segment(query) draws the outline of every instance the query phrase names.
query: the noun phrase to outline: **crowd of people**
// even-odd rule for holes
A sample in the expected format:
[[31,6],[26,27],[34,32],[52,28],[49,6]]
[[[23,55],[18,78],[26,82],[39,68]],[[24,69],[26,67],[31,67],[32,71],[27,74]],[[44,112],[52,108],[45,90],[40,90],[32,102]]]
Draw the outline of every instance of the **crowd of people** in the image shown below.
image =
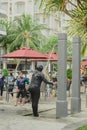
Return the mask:
[[[32,108],[33,114],[36,118],[37,117],[39,116],[38,111],[38,106],[40,95],[40,90],[42,81],[46,83],[47,84],[49,84],[49,86],[51,85],[52,86],[50,87],[46,86],[48,87],[46,88],[47,92],[47,96],[51,96],[49,95],[53,93],[50,91],[48,92],[49,89],[52,88],[54,90],[55,90],[56,86],[54,89],[53,85],[54,86],[58,85],[55,83],[57,82],[49,81],[45,78],[45,76],[42,71],[43,71],[43,66],[41,65],[39,65],[33,73],[32,75],[31,82],[28,77],[24,76],[22,72],[19,72],[17,77],[16,77],[11,73],[10,72],[7,78],[6,78],[0,70],[0,99],[4,98],[3,97],[3,92],[4,84],[7,84],[7,90],[10,96],[13,98],[14,94],[13,90],[14,90],[15,87],[16,91],[16,97],[15,106],[19,106],[18,105],[20,102],[22,106],[23,105],[26,103],[26,99],[30,96],[32,104]],[[16,86],[16,87],[13,86],[17,85]],[[29,98],[28,102],[30,100]]]
[[[48,81],[45,77],[45,75],[43,73],[43,66],[41,65],[39,65],[33,73],[31,78],[27,77],[23,75],[22,71],[18,72],[18,74],[16,78],[12,73],[9,73],[8,77],[5,77],[2,72],[1,70],[0,73],[0,99],[4,98],[3,97],[3,94],[4,84],[8,84],[6,85],[7,87],[7,91],[12,98],[13,98],[14,94],[14,87],[16,90],[16,97],[15,106],[18,106],[19,102],[22,105],[26,104],[25,103],[30,101],[31,99],[32,104],[32,108],[33,114],[36,118],[37,117],[39,116],[38,111],[38,105],[40,97],[41,89],[41,85],[42,81],[45,82],[46,86],[46,96],[50,97],[51,96],[55,96],[57,95],[56,91],[57,93],[57,86],[58,88],[57,80],[58,79],[54,78]],[[81,83],[85,82],[86,80],[87,82],[87,76],[85,74],[81,74]],[[68,86],[68,83],[72,84],[70,83],[72,82],[68,82],[67,84]],[[16,88],[15,86],[16,84]]]

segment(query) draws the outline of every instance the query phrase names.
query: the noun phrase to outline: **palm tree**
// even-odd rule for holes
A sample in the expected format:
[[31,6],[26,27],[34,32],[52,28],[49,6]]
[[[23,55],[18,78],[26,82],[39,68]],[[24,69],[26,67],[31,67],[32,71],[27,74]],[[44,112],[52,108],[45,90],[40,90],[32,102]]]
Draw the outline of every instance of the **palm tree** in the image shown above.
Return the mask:
[[70,25],[67,30],[70,36],[73,37],[71,36],[76,36],[76,35],[81,37],[82,43],[82,54],[83,56],[86,52],[87,53],[86,49],[87,51],[87,16],[86,15],[87,11],[83,10],[75,10],[72,12],[74,17],[76,18],[74,19],[72,19],[68,21],[69,25]]
[[[72,11],[69,11],[71,10],[67,8],[68,4],[71,8],[72,6],[72,9],[74,9],[78,8],[82,9],[84,5],[87,5],[87,1],[85,0],[77,0],[74,2],[71,0],[41,0],[40,7],[43,7],[44,11],[47,12],[52,12],[50,11],[54,12],[61,11],[63,12],[72,18],[73,18]],[[36,0],[34,1],[38,2],[38,0]]]
[[[6,30],[6,35],[5,35],[1,37],[0,38],[0,46],[3,50],[3,54],[6,54],[9,46],[10,46],[13,40],[13,36],[12,38],[10,37],[9,37],[11,33],[11,25],[12,23],[7,21],[7,19],[2,19],[1,21],[0,19],[0,24],[4,26]],[[6,68],[6,63],[4,59],[3,64],[3,68]]]
[[[71,36],[78,35],[81,37],[82,41],[83,45],[82,43],[82,54],[86,54],[85,53],[87,49],[87,40],[86,42],[87,38],[87,14],[86,16],[87,12],[87,0],[76,0],[73,4],[73,1],[71,0],[41,0],[40,7],[45,7],[44,10],[47,13],[51,12],[53,13],[59,11],[63,12],[69,16],[71,17],[71,19],[69,23],[69,27],[68,31]],[[71,10],[67,8],[68,4],[71,8],[72,6]],[[38,0],[36,0],[37,3]]]
[[41,31],[45,28],[44,26],[37,23],[37,21],[32,21],[32,19],[30,15],[22,15],[22,16],[14,21],[12,22],[14,22],[13,26],[14,24],[12,32],[10,36],[12,37],[16,37],[15,38],[12,43],[10,47],[10,50],[17,49],[21,47],[29,47],[39,49],[39,47],[41,43],[41,42],[44,38],[45,36],[42,35]]
[[57,49],[58,41],[58,36],[56,35],[50,35],[52,36],[48,37],[46,43],[44,44],[43,45],[41,49],[41,53],[42,52],[44,53],[49,52],[53,50],[53,52],[57,52],[58,48]]
[[8,36],[11,34],[11,29],[10,28],[12,23],[7,21],[7,19],[2,19],[4,20],[0,20],[0,23],[2,26],[3,24],[6,30],[6,35],[5,35],[1,37],[0,38],[0,45],[3,49],[4,50],[4,54],[7,53],[7,49],[9,45],[10,45],[13,40],[14,39]]

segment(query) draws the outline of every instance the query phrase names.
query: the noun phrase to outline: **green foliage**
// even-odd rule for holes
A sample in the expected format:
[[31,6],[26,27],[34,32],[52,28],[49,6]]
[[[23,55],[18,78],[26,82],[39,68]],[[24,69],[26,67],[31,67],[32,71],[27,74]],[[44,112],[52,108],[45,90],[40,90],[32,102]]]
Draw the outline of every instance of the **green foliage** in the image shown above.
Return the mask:
[[67,45],[67,54],[68,58],[72,58],[72,42],[68,40]]
[[53,36],[48,37],[46,44],[43,45],[41,49],[41,52],[45,52],[44,53],[52,51],[52,48],[54,52],[56,52],[58,48],[57,49],[58,41],[58,36],[55,35]]
[[72,79],[72,69],[68,69],[67,72],[67,77],[68,79]]
[[87,49],[87,17],[86,13],[87,15],[87,10],[83,10],[77,9],[78,10],[74,10],[72,13],[74,18],[68,21],[67,20],[69,27],[67,29],[68,33],[71,37],[74,36],[80,36],[81,37],[82,45],[82,54],[84,55]]
[[57,63],[52,64],[54,65],[54,71],[57,71],[58,69],[58,67]]
[[[70,9],[70,8],[67,8],[68,4],[71,8],[72,7],[72,10],[79,9],[77,8],[81,9],[87,7],[87,1],[85,0],[75,0],[75,2],[72,2],[72,0],[41,0],[40,7],[43,8],[45,13],[53,12],[52,13],[59,11],[63,12],[72,18],[73,18],[73,15],[71,10]],[[38,0],[34,0],[37,2],[38,2]]]
[[[70,36],[80,36],[82,41],[82,53],[83,55],[87,53],[86,49],[87,51],[87,0],[75,0],[75,2],[74,2],[71,0],[41,0],[40,6],[43,10],[44,9],[45,14],[52,12],[52,13],[59,12],[57,11],[63,12],[70,17],[71,17],[71,21],[70,19],[68,26],[69,24],[69,29],[68,31]],[[68,4],[70,8],[71,6],[71,9],[66,7],[68,7]],[[38,0],[34,0],[37,2],[38,2]]]
[[44,29],[45,29],[47,28],[43,25],[39,24],[40,23],[36,20],[32,20],[32,17],[29,15],[22,15],[22,16],[18,18],[11,22],[7,22],[6,20],[1,20],[0,22],[3,26],[4,24],[6,28],[6,31],[7,35],[0,38],[0,43],[4,48],[10,50],[8,51],[13,51],[18,49],[22,47],[28,47],[38,49],[40,48],[40,44],[42,44],[43,40],[46,39],[44,35],[43,35],[41,31]]
[[14,39],[14,37],[10,37],[11,33],[11,30],[12,22],[8,22],[7,19],[3,19],[3,21],[1,18],[0,23],[0,24],[4,26],[6,30],[6,35],[2,37],[0,37],[0,44],[5,50],[6,53],[7,49],[11,44]]
[[87,70],[85,73],[85,76],[87,76]]
[[87,125],[83,126],[77,129],[78,130],[87,130]]
[[8,72],[7,69],[3,69],[2,72],[5,76],[8,76]]
[[14,22],[13,20],[14,24],[14,25],[12,33],[11,33],[15,38],[10,47],[11,52],[13,50],[11,49],[16,49],[17,47],[17,49],[21,47],[25,47],[23,46],[28,47],[38,49],[41,43],[41,42],[45,36],[42,35],[41,30],[43,30],[45,27],[37,22],[37,21],[32,20],[31,16],[29,15],[23,15],[19,18],[17,18]]

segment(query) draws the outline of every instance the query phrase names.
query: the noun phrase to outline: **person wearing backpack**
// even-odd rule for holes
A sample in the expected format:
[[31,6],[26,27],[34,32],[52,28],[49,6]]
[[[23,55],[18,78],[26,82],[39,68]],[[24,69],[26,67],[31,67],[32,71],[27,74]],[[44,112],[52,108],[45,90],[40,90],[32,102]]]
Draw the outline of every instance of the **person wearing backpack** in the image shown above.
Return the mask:
[[43,81],[47,84],[49,84],[53,85],[53,82],[49,82],[45,77],[43,73],[42,74],[43,66],[41,65],[39,65],[36,69],[32,76],[31,81],[29,86],[29,90],[31,95],[32,106],[33,114],[36,118],[37,117],[39,116],[38,111],[38,106],[40,95],[40,89],[42,81]]
[[2,99],[3,93],[4,83],[5,77],[0,70],[0,99]]
[[16,83],[17,87],[16,88],[17,94],[16,98],[16,102],[15,106],[19,105],[18,104],[19,98],[21,96],[22,100],[22,104],[23,106],[25,102],[26,90],[26,82],[28,85],[29,81],[28,82],[29,79],[25,77],[23,77],[23,73],[21,72],[19,72],[18,77]]

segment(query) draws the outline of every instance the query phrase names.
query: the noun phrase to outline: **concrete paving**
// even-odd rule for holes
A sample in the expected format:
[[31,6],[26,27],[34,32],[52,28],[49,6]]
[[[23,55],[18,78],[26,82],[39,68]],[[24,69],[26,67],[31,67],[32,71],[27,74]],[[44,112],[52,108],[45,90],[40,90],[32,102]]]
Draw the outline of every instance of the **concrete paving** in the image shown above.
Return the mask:
[[63,118],[56,119],[56,98],[50,97],[46,99],[42,98],[40,99],[39,108],[39,113],[40,117],[37,118],[33,117],[32,112],[31,103],[27,104],[26,104],[23,106],[20,105],[16,107],[14,105],[15,97],[14,99],[10,99],[9,103],[6,102],[4,98],[1,102],[0,100],[0,130],[33,130],[76,130],[76,128],[77,128],[84,125],[85,124],[87,124],[87,115],[86,100],[86,96],[85,94],[81,94],[81,101],[82,105],[81,112],[76,114],[71,115],[70,110],[70,102],[71,100],[69,96],[68,99],[68,116]]

